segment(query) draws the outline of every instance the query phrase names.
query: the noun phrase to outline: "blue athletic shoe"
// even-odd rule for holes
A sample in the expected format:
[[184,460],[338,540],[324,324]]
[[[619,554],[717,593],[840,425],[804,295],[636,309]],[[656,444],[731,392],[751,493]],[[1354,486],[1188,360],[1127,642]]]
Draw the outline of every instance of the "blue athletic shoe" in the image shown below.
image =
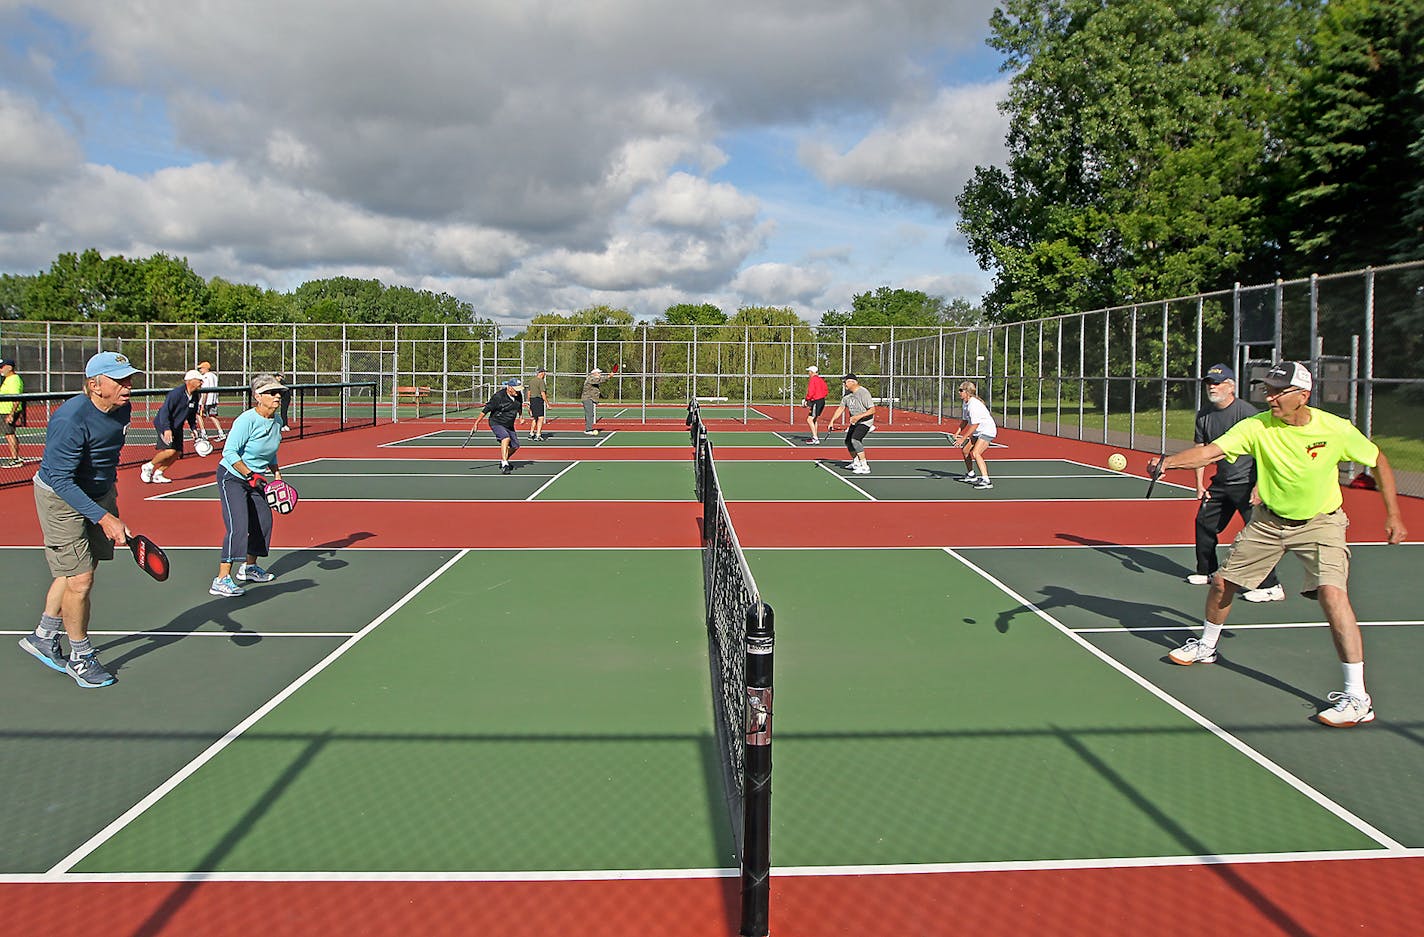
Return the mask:
[[210,594],[217,596],[234,597],[243,595],[246,591],[236,584],[230,576],[214,578],[210,587]]
[[19,639],[19,646],[48,667],[59,672],[66,672],[67,659],[61,648],[58,634],[49,640],[42,639],[33,632]]
[[239,565],[234,578],[241,581],[254,582],[269,582],[275,579],[274,575],[258,565],[245,563]]

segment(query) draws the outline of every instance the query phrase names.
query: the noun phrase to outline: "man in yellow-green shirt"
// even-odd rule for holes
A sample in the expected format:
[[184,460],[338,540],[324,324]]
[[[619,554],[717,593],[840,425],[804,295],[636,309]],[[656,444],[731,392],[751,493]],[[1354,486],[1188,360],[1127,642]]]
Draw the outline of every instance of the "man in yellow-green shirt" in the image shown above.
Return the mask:
[[1232,545],[1230,555],[1211,583],[1201,638],[1192,638],[1168,655],[1173,664],[1215,663],[1218,643],[1236,591],[1256,588],[1287,551],[1299,556],[1306,569],[1305,597],[1317,598],[1328,620],[1344,675],[1345,691],[1328,694],[1332,705],[1316,715],[1321,724],[1344,728],[1374,720],[1372,701],[1365,688],[1362,635],[1347,592],[1350,551],[1346,541],[1347,524],[1338,478],[1338,462],[1349,461],[1372,467],[1386,511],[1385,531],[1388,544],[1398,544],[1407,536],[1398,506],[1394,476],[1384,453],[1348,421],[1307,405],[1314,381],[1309,370],[1301,363],[1283,362],[1272,367],[1263,378],[1269,411],[1241,421],[1212,443],[1149,462],[1149,470],[1156,472],[1177,468],[1194,468],[1251,454],[1257,465],[1256,501],[1260,505]]
[[[0,467],[18,467],[23,464],[19,454],[16,431],[22,424],[25,406],[23,401],[0,400],[0,435],[4,438],[8,448],[8,457],[0,460]],[[13,358],[3,357],[0,361],[0,394],[24,394],[24,382],[16,371],[16,363]]]

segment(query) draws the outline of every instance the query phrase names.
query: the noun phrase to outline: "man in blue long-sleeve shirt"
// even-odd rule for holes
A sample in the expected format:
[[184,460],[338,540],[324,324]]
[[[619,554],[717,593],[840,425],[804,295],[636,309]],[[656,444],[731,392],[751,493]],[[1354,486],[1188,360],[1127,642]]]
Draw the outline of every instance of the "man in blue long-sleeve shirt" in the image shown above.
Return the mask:
[[170,479],[162,471],[180,456],[183,450],[183,427],[185,423],[196,432],[198,409],[196,394],[202,383],[202,374],[196,370],[190,370],[185,375],[184,382],[171,390],[152,420],[156,435],[156,453],[152,460],[140,467],[140,479],[145,483],[172,483]]
[[[113,558],[115,546],[125,544],[130,533],[118,516],[116,481],[120,455],[131,416],[132,376],[138,372],[122,354],[101,351],[87,361],[84,392],[63,403],[49,419],[43,457],[32,486],[52,580],[36,631],[20,639],[19,646],[52,669],[68,673],[82,688],[108,687],[115,679],[98,660],[88,636],[92,590],[97,563]],[[70,652],[66,659],[58,640],[61,629],[69,636]]]

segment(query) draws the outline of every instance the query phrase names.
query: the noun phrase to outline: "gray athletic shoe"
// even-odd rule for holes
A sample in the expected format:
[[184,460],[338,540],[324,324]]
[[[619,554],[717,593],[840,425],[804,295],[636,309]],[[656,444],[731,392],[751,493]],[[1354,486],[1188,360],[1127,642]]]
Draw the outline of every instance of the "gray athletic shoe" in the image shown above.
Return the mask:
[[273,581],[276,576],[259,565],[242,563],[237,566],[234,579],[240,581],[263,583]]
[[47,641],[39,637],[33,632],[19,639],[19,646],[50,668],[59,672],[65,672],[67,660],[61,648],[58,635]]
[[78,685],[83,688],[100,688],[116,683],[116,678],[107,671],[99,661],[96,655],[91,654],[77,659],[72,659],[67,662],[65,669],[75,680]]

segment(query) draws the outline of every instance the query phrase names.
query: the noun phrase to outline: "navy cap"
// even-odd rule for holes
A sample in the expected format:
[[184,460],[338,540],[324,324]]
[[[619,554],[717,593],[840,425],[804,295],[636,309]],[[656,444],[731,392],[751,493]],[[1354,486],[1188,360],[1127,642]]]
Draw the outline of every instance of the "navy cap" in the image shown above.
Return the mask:
[[7,366],[7,365],[13,368],[17,367],[15,360],[7,357],[0,358],[0,367]]
[[503,386],[514,388],[523,386],[523,381],[514,377],[503,382]]
[[858,381],[857,375],[853,373],[848,373],[842,377],[842,381]]
[[1225,364],[1215,364],[1208,369],[1203,377],[1203,380],[1215,384],[1235,380],[1235,375],[1233,370]]

